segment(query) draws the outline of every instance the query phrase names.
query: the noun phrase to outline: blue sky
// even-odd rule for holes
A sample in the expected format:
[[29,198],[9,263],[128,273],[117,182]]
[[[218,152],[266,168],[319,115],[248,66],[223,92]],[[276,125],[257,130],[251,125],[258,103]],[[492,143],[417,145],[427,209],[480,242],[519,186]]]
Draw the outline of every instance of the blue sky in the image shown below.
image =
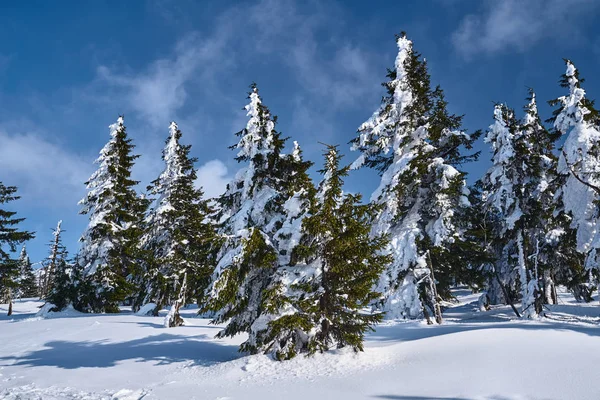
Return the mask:
[[[72,255],[78,250],[77,240],[88,220],[78,214],[77,201],[85,195],[84,183],[94,170],[93,161],[108,138],[108,127],[121,113],[141,156],[133,174],[145,186],[161,172],[161,151],[170,120],[176,120],[199,163],[201,181],[209,195],[218,195],[238,167],[228,146],[236,142],[233,133],[246,126],[243,108],[249,83],[257,81],[263,100],[279,118],[279,130],[301,143],[307,157],[321,165],[319,141],[341,144],[350,163],[353,159],[346,144],[355,134],[357,128],[377,107],[384,90],[379,86],[397,54],[393,35],[405,29],[416,47],[428,60],[433,83],[443,86],[452,112],[465,115],[465,129],[471,131],[489,126],[494,102],[506,102],[520,111],[529,85],[537,91],[540,102],[565,94],[556,82],[564,70],[563,57],[571,58],[587,80],[583,85],[591,99],[600,93],[600,78],[596,74],[600,60],[600,30],[594,23],[600,11],[600,3],[592,0],[520,0],[340,1],[309,1],[265,0],[249,2],[194,1],[190,0],[57,2],[29,1],[0,3],[0,182],[18,186],[22,199],[9,205],[27,220],[23,226],[38,233],[27,246],[35,262],[45,256],[52,229],[58,220],[63,219],[64,241]],[[379,180],[372,172],[362,169],[348,177],[346,190],[370,195]],[[477,148],[483,150],[481,161],[466,166],[471,181],[481,176],[489,164],[487,146],[480,142]],[[543,105],[544,118],[550,115],[550,109]]]

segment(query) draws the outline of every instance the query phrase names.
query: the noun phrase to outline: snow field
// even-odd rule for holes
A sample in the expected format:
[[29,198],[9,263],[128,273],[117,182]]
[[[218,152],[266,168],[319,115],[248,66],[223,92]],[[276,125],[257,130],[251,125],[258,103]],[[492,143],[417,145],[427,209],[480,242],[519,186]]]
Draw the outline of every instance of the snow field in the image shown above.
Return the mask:
[[[422,321],[384,323],[366,338],[364,354],[341,349],[309,358],[301,357],[285,362],[277,362],[264,355],[241,356],[236,348],[246,337],[221,340],[212,339],[220,327],[209,325],[209,320],[195,317],[195,309],[183,309],[186,326],[168,329],[161,326],[165,311],[158,317],[141,316],[126,312],[115,315],[80,314],[72,310],[43,318],[35,316],[39,302],[22,300],[15,304],[15,315],[10,319],[3,315],[0,321],[0,399],[212,399],[271,399],[304,400],[312,398],[334,399],[467,400],[597,400],[600,396],[598,382],[600,359],[600,306],[596,303],[582,305],[574,303],[565,293],[561,293],[562,304],[549,307],[548,318],[532,321],[515,320],[509,308],[502,306],[483,313],[477,310],[477,296],[465,294],[463,302],[445,312],[446,322],[441,326],[428,326]],[[5,313],[6,306],[0,306],[0,312]]]

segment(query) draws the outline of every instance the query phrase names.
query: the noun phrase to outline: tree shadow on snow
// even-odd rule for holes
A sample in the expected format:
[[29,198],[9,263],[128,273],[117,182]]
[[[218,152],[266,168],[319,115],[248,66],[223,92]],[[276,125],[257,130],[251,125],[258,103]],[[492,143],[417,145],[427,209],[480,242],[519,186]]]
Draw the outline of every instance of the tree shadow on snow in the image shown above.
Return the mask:
[[[162,317],[159,322],[134,321],[120,321],[115,323],[126,324],[134,324],[139,326],[148,327],[164,330],[164,323]],[[193,325],[182,325],[176,329],[192,328],[196,328],[222,330],[223,328],[218,326],[210,325]]]
[[495,323],[474,321],[428,326],[411,322],[394,325],[383,325],[376,327],[376,331],[366,336],[367,341],[397,341],[406,342],[451,334],[470,331],[490,329],[518,329],[538,331],[571,331],[592,336],[600,336],[600,327],[596,324],[578,324],[562,323],[543,319],[539,321],[519,321]]
[[122,361],[131,360],[138,362],[153,362],[157,365],[163,365],[178,362],[192,361],[195,365],[208,366],[236,359],[240,357],[237,346],[214,342],[206,335],[199,335],[186,337],[166,333],[124,342],[115,343],[106,341],[86,342],[54,341],[46,343],[44,349],[36,350],[29,353],[17,356],[0,357],[0,366],[52,366],[66,369],[85,368],[104,368],[111,367]]

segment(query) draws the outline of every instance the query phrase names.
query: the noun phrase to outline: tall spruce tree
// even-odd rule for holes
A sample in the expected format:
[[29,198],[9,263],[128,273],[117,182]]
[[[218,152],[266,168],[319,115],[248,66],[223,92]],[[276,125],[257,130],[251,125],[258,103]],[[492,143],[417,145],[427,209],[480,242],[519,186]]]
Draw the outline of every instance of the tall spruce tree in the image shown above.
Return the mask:
[[[550,120],[553,124],[556,132],[567,136],[559,156],[558,169],[560,184],[557,195],[561,202],[562,210],[570,221],[570,228],[576,231],[576,250],[586,256],[585,267],[598,276],[600,265],[598,258],[598,248],[600,248],[600,236],[598,232],[600,221],[599,203],[600,199],[600,140],[599,115],[594,105],[594,101],[587,98],[585,90],[580,86],[583,81],[571,60],[565,60],[567,68],[560,80],[560,86],[569,89],[568,95],[549,101],[549,104],[556,107]],[[577,283],[584,281],[586,273],[574,265],[575,282],[571,285],[576,292],[576,297],[581,297]],[[582,297],[590,301],[589,290]]]
[[18,289],[20,268],[19,261],[12,258],[10,253],[16,251],[17,245],[21,244],[35,237],[33,232],[19,230],[18,226],[25,218],[15,218],[16,212],[4,209],[3,205],[21,198],[16,195],[17,188],[13,186],[6,186],[0,181],[0,215],[0,296],[3,303],[8,303],[8,316],[12,315],[12,303],[14,295],[14,291]]
[[19,297],[24,298],[30,298],[38,296],[39,292],[37,284],[37,279],[34,273],[31,261],[27,252],[25,244],[23,246],[19,258],[20,273],[19,282],[19,288],[18,293]]
[[426,63],[419,53],[413,50],[412,42],[402,34],[396,38],[399,50],[394,69],[388,71],[389,81],[383,84],[387,91],[380,107],[369,120],[358,128],[358,137],[352,140],[352,149],[363,152],[352,168],[364,165],[377,169],[382,175],[381,183],[370,199],[373,203],[382,205],[372,229],[372,235],[389,234],[390,240],[387,250],[393,257],[392,262],[381,278],[377,288],[383,295],[380,305],[389,318],[416,317],[433,310],[440,322],[439,295],[449,297],[449,284],[468,266],[467,257],[454,258],[458,263],[447,263],[458,253],[465,255],[469,244],[463,237],[458,217],[468,204],[464,174],[455,167],[477,157],[478,153],[465,156],[460,153],[461,148],[471,149],[480,132],[470,136],[460,129],[463,117],[449,114],[443,92],[439,87],[432,89]]
[[50,250],[46,267],[46,282],[44,299],[55,306],[52,311],[61,311],[70,304],[76,303],[77,299],[77,294],[72,274],[73,266],[68,263],[68,254],[66,248],[62,243],[62,221],[59,221],[53,232],[53,238],[50,243]]
[[57,226],[53,232],[53,238],[50,243],[50,252],[47,260],[44,266],[44,277],[43,284],[41,289],[42,297],[46,298],[51,291],[55,276],[56,271],[58,264],[62,262],[66,251],[61,241],[61,227],[62,221],[58,221]]
[[522,210],[521,197],[517,195],[517,191],[521,189],[523,177],[522,166],[516,156],[515,144],[517,135],[519,135],[519,127],[513,111],[501,103],[494,107],[494,123],[489,128],[484,141],[492,146],[493,151],[492,160],[492,165],[481,180],[482,196],[484,213],[491,226],[489,240],[496,261],[490,267],[490,275],[487,292],[492,304],[504,303],[511,304],[518,296],[518,271],[515,263],[517,242],[515,225],[523,214]]
[[142,232],[141,224],[149,202],[136,195],[135,186],[138,182],[131,179],[131,170],[135,161],[140,156],[131,154],[134,147],[127,135],[123,117],[119,117],[116,123],[110,126],[110,141],[105,145],[96,161],[99,167],[87,183],[88,194],[80,203],[82,207],[81,213],[90,215],[90,222],[80,240],[82,244],[78,257],[78,263],[83,269],[84,281],[81,286],[83,293],[78,303],[84,311],[101,312],[119,312],[119,304],[132,295],[132,285],[130,276],[139,273],[138,268],[140,263],[139,242]]
[[488,294],[493,303],[505,302],[512,305],[514,299],[521,298],[523,316],[532,317],[541,313],[545,297],[544,272],[550,272],[554,244],[549,240],[553,219],[554,195],[552,185],[556,157],[552,153],[555,138],[543,126],[539,117],[534,94],[531,90],[523,121],[517,120],[512,109],[500,104],[495,107],[494,114],[495,123],[489,129],[486,140],[493,148],[492,166],[482,180],[485,213],[492,226],[491,235],[496,261],[490,267]]
[[[159,310],[179,298],[195,299],[199,304],[203,304],[205,292],[208,286],[214,265],[214,248],[218,241],[215,226],[211,219],[215,211],[209,200],[203,199],[203,190],[195,186],[197,177],[195,166],[196,159],[189,156],[191,146],[180,144],[182,133],[173,121],[169,128],[169,135],[162,156],[165,166],[164,170],[148,189],[150,196],[156,196],[155,204],[146,220],[142,246],[149,256],[144,277],[145,295],[143,303],[153,302],[157,305],[152,314],[157,315]],[[187,277],[187,293],[180,295],[184,276]]]
[[214,323],[228,323],[217,337],[232,336],[241,332],[249,333],[249,337],[240,347],[240,351],[254,353],[264,350],[268,322],[277,316],[278,311],[269,305],[274,295],[273,286],[278,268],[288,262],[297,234],[298,223],[303,210],[297,206],[309,181],[306,171],[312,164],[303,160],[298,145],[291,154],[283,154],[285,139],[275,129],[276,119],[262,102],[257,89],[253,83],[249,96],[250,102],[245,108],[250,118],[245,129],[237,133],[241,140],[231,148],[239,149],[236,160],[247,164],[227,187],[227,192],[218,199],[220,207],[219,218],[221,222],[220,231],[224,242],[219,252],[217,265],[213,274],[209,300],[205,309],[214,312]]
[[356,351],[362,351],[364,334],[384,318],[382,313],[364,313],[363,309],[380,296],[372,289],[392,257],[381,253],[388,244],[385,235],[370,237],[370,224],[377,211],[377,206],[370,204],[361,204],[361,195],[342,194],[343,179],[348,173],[349,167],[340,167],[339,163],[341,158],[335,146],[328,146],[325,167],[320,172],[325,175],[317,193],[311,190],[309,214],[303,218],[299,245],[294,248],[292,256],[292,266],[282,270],[286,289],[272,304],[278,304],[286,310],[279,317],[269,322],[267,351],[272,352],[278,360],[289,359],[301,352],[312,354],[318,351],[322,352],[334,347],[338,348],[349,346]]

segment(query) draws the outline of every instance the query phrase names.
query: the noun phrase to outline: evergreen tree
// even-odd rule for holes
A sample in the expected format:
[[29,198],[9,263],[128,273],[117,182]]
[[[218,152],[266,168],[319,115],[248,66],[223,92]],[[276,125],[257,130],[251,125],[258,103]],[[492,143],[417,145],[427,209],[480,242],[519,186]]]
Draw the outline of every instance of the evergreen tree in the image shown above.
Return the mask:
[[557,241],[557,232],[562,236],[564,216],[556,213],[557,201],[555,197],[557,180],[556,168],[557,164],[557,158],[554,153],[555,145],[558,135],[553,132],[549,132],[543,125],[539,115],[534,91],[530,88],[527,106],[524,107],[525,115],[520,127],[521,135],[520,143],[517,147],[518,152],[522,154],[521,158],[525,170],[524,188],[518,193],[522,196],[524,205],[522,226],[524,230],[525,248],[532,270],[527,293],[534,298],[523,302],[533,304],[527,313],[531,317],[533,312],[540,315],[543,303],[556,303],[556,278],[559,271],[564,270],[566,266],[561,256],[566,252],[564,247],[570,245],[569,241],[564,237]]
[[68,263],[68,254],[66,249],[62,242],[61,235],[63,231],[61,227],[63,221],[59,221],[53,233],[53,239],[50,243],[50,253],[48,259],[49,261],[46,267],[46,283],[44,299],[49,303],[56,306],[52,311],[61,311],[68,305],[77,302],[77,292],[72,277],[73,271],[73,266]]
[[[389,318],[416,317],[428,312],[424,305],[436,312],[436,320],[440,321],[439,296],[449,297],[449,284],[469,266],[467,250],[471,250],[468,241],[463,240],[459,217],[468,204],[464,174],[454,167],[476,158],[478,153],[466,156],[461,155],[460,148],[470,149],[480,133],[469,136],[460,129],[463,117],[449,114],[443,92],[439,87],[432,89],[426,63],[412,47],[412,42],[403,34],[397,37],[398,53],[394,69],[388,71],[389,81],[383,84],[387,92],[378,111],[358,129],[359,136],[351,141],[354,149],[363,153],[353,164],[353,169],[365,165],[377,169],[382,175],[380,186],[372,195],[371,201],[382,206],[376,218],[372,231],[372,235],[389,234],[390,240],[387,250],[394,259],[380,280],[377,288],[383,295],[381,305]],[[459,252],[463,257],[454,258],[461,263],[452,265],[447,262]]]
[[[181,132],[174,121],[169,128],[170,133],[162,157],[166,165],[164,171],[148,188],[150,195],[157,196],[155,205],[147,218],[142,245],[145,251],[149,252],[150,257],[145,272],[145,303],[152,302],[157,305],[153,312],[156,316],[159,310],[179,298],[195,299],[201,305],[204,301],[204,294],[208,286],[214,263],[214,253],[213,249],[217,242],[217,236],[215,227],[211,220],[214,211],[209,201],[204,199],[202,189],[194,187],[197,176],[194,164],[197,160],[189,156],[191,146],[180,144]],[[179,295],[184,276],[187,276],[187,293]]]
[[484,213],[492,226],[490,239],[495,257],[495,263],[491,267],[490,281],[487,292],[490,297],[492,304],[505,303],[512,303],[517,294],[515,293],[518,281],[517,271],[514,262],[517,244],[515,224],[523,214],[522,210],[521,197],[517,195],[517,191],[522,187],[523,172],[515,154],[515,136],[519,135],[519,128],[513,110],[499,103],[494,109],[494,123],[489,128],[484,141],[491,144],[493,150],[492,165],[481,181]]
[[[18,282],[20,269],[20,265],[18,261],[11,258],[10,253],[16,251],[16,246],[35,237],[32,232],[19,230],[17,225],[25,220],[22,218],[15,218],[16,212],[11,211],[1,208],[0,211],[0,297],[3,303],[8,303],[8,316],[12,315],[12,303],[14,290],[18,288]],[[20,197],[15,194],[17,190],[14,186],[6,186],[0,182],[0,205],[6,204],[12,201],[18,200]]]
[[[570,60],[565,60],[567,68],[560,81],[560,86],[569,89],[569,94],[550,101],[550,105],[557,106],[550,121],[557,133],[567,136],[558,159],[558,171],[560,183],[557,193],[563,211],[570,222],[570,228],[576,231],[576,249],[586,256],[585,266],[597,275],[600,269],[597,250],[600,246],[600,237],[598,233],[600,218],[598,203],[600,199],[600,140],[599,115],[594,106],[594,101],[587,99],[585,90],[581,86],[581,79],[578,71]],[[577,281],[584,281],[585,272],[575,266],[575,281],[571,286],[577,291]],[[592,296],[586,295],[589,301]]]
[[245,108],[250,118],[245,129],[237,133],[240,138],[238,144],[231,147],[240,149],[235,160],[248,163],[227,187],[227,192],[217,200],[220,206],[219,219],[222,223],[220,229],[224,242],[219,252],[217,265],[213,274],[209,300],[205,309],[214,312],[214,323],[228,323],[217,337],[232,336],[241,332],[249,333],[249,337],[240,347],[240,351],[254,353],[263,350],[268,321],[276,317],[278,311],[268,306],[274,294],[273,290],[277,269],[288,262],[297,236],[297,228],[303,211],[298,205],[309,181],[306,171],[311,164],[302,160],[300,148],[296,145],[292,154],[283,154],[285,139],[275,129],[276,119],[262,102],[254,83],[249,94],[250,102]]
[[53,232],[53,238],[50,243],[50,253],[44,267],[44,278],[42,288],[41,287],[42,298],[46,298],[52,289],[56,271],[59,263],[63,261],[66,251],[61,241],[61,227],[62,221],[58,221],[57,227]]
[[130,276],[139,274],[138,267],[140,263],[139,242],[142,231],[141,224],[148,205],[147,201],[137,196],[134,187],[138,182],[131,179],[131,170],[138,156],[131,153],[134,147],[127,135],[123,117],[119,117],[116,123],[110,126],[111,139],[103,148],[96,162],[100,166],[86,184],[89,191],[87,195],[80,203],[82,207],[81,213],[90,215],[90,222],[81,239],[82,244],[78,257],[78,263],[83,269],[84,283],[81,288],[85,288],[78,303],[83,311],[102,312],[119,312],[118,304],[132,295],[133,287]]
[[33,269],[32,264],[26,250],[25,244],[22,248],[19,259],[20,272],[19,285],[19,297],[24,298],[30,298],[38,296],[38,292],[37,279],[34,273]]
[[291,282],[271,304],[284,308],[279,317],[269,322],[268,336],[270,344],[267,349],[279,359],[290,359],[300,352],[312,353],[327,351],[333,346],[337,348],[350,346],[356,351],[362,351],[364,334],[384,318],[382,313],[367,314],[362,310],[380,296],[372,289],[392,257],[381,254],[388,242],[384,234],[370,238],[370,224],[377,211],[377,206],[361,203],[361,195],[342,194],[343,177],[347,175],[350,167],[339,167],[340,156],[335,146],[328,146],[325,168],[320,172],[325,175],[317,193],[311,196],[310,213],[303,219],[300,242],[293,250],[293,267],[283,269],[285,278],[282,282]]
[[554,264],[553,255],[556,250],[555,240],[550,238],[556,231],[551,228],[558,222],[553,216],[554,202],[553,182],[556,157],[552,154],[555,138],[543,126],[539,117],[534,94],[531,90],[523,121],[517,120],[513,110],[502,104],[496,105],[494,112],[495,123],[491,125],[485,140],[493,149],[492,166],[481,180],[481,186],[484,191],[483,210],[491,226],[490,235],[495,255],[495,261],[491,266],[487,293],[494,304],[504,302],[513,305],[513,300],[521,298],[523,316],[532,317],[541,313],[545,298],[544,293],[546,285],[544,277],[548,279]]

